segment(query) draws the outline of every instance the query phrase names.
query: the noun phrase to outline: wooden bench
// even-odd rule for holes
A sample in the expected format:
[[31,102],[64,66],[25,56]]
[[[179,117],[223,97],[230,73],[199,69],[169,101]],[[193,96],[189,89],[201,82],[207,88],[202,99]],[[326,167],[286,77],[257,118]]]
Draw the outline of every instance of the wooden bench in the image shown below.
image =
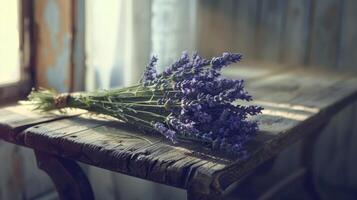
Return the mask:
[[313,194],[313,186],[309,180],[311,176],[312,152],[316,138],[321,129],[334,114],[357,99],[357,78],[349,74],[339,74],[327,72],[298,69],[246,68],[234,68],[224,73],[228,76],[246,78],[248,89],[255,99],[254,104],[262,105],[265,109],[257,119],[260,124],[260,134],[246,146],[250,156],[245,160],[211,152],[191,143],[181,143],[174,145],[164,141],[161,137],[146,135],[119,121],[103,117],[90,115],[83,111],[76,110],[64,113],[55,112],[41,113],[33,111],[27,106],[21,105],[0,109],[0,138],[6,141],[33,149],[35,153],[39,168],[47,172],[54,182],[61,199],[93,199],[93,193],[87,178],[75,161],[86,163],[94,166],[187,190],[188,199],[219,199],[225,189],[233,183],[241,181],[261,165],[274,157],[280,152],[299,139],[306,138],[302,160],[305,170],[298,172],[304,175],[306,184]]

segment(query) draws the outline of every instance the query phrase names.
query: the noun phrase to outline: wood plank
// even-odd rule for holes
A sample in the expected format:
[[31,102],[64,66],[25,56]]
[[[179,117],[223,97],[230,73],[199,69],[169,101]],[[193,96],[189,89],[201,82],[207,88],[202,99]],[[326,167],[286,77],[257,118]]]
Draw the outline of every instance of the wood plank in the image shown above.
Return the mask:
[[49,1],[43,0],[34,1],[34,19],[36,26],[36,38],[35,58],[37,72],[36,75],[36,86],[38,87],[53,88],[60,92],[68,92],[71,86],[71,82],[70,78],[72,75],[72,62],[71,60],[73,32],[72,34],[73,22],[72,10],[72,1],[67,0],[63,1],[57,0]]
[[72,43],[73,41],[72,55],[71,53],[72,58],[71,59],[73,68],[72,71],[73,75],[72,75],[70,91],[72,92],[77,91],[84,91],[85,87],[85,77],[86,73],[84,73],[86,70],[86,63],[85,37],[85,12],[86,4],[85,0],[77,0],[72,3],[74,12],[73,17],[73,38]]
[[334,102],[342,99],[344,97],[337,97],[333,96],[334,93],[343,92],[347,92],[353,91],[356,86],[354,85],[355,78],[349,78],[349,74],[341,74],[335,75],[329,72],[317,71],[306,71],[302,69],[295,69],[295,70],[285,73],[278,74],[255,81],[247,84],[248,89],[257,100],[262,101],[267,101],[273,103],[283,104],[286,103],[292,105],[300,105],[312,109],[316,108],[320,109],[330,105]]
[[291,69],[286,69],[286,67],[281,65],[271,64],[263,63],[265,64],[251,62],[245,63],[243,60],[243,62],[236,64],[232,65],[229,67],[223,69],[222,71],[222,75],[227,78],[236,79],[244,79],[246,83],[252,83],[265,77],[274,75],[275,74],[279,74]]
[[197,39],[197,48],[201,55],[205,57],[209,57],[213,55],[214,53],[214,46],[210,44],[209,40],[211,36],[210,35],[210,29],[209,22],[211,18],[211,13],[214,6],[209,5],[215,2],[212,0],[209,0],[205,1],[198,1],[197,10]]
[[332,68],[337,64],[338,47],[340,34],[340,17],[341,15],[342,1],[328,0],[317,0],[314,5],[311,34],[311,48],[309,58],[309,64],[314,65]]
[[[14,144],[7,144],[1,141],[0,148],[1,158],[5,161],[2,165],[1,175],[3,182],[0,181],[1,188],[3,189],[0,193],[0,199],[10,199],[29,198],[33,198],[46,192],[53,189],[53,185],[51,184],[51,180],[39,171],[38,172],[33,153],[30,149],[17,146],[12,145]],[[12,106],[0,110],[0,138],[9,140],[16,143],[17,133],[29,126],[58,118],[69,117],[65,115],[57,112],[49,113],[40,113],[32,112],[32,107],[28,106]]]
[[247,1],[243,0],[234,1],[234,20],[233,18],[234,24],[234,32],[233,39],[235,47],[233,48],[234,52],[240,52],[243,54],[244,60],[254,60],[256,57],[257,45],[256,40],[256,36],[258,17],[258,0],[253,0]]
[[[226,163],[231,161],[216,157],[207,154],[204,159],[200,159],[206,152],[201,152],[202,154],[196,155],[199,148],[198,146],[191,144],[177,146],[164,142],[163,138],[139,133],[125,124],[118,122],[107,122],[111,124],[90,129],[93,122],[82,117],[77,117],[70,120],[62,120],[62,123],[73,123],[72,120],[84,123],[77,126],[80,127],[88,127],[84,130],[72,129],[71,128],[52,131],[47,133],[47,129],[41,130],[41,124],[36,128],[30,128],[26,130],[25,144],[32,148],[52,153],[57,154],[103,168],[128,174],[134,176],[172,185],[179,187],[184,187],[187,182],[183,177],[188,178],[188,174],[192,173],[193,169],[208,162],[215,163]],[[52,123],[59,123],[59,121]]]
[[220,1],[210,0],[204,1],[198,1],[197,22],[198,20],[198,35],[197,39],[198,47],[198,51],[205,57],[209,57],[216,56],[226,51],[232,51],[234,48],[233,34],[234,32],[234,23],[232,19],[234,19],[234,13],[233,0],[224,0]]
[[27,105],[26,106],[22,105],[16,105],[18,106],[13,106],[0,109],[0,138],[9,142],[18,143],[17,139],[18,133],[27,128],[38,124],[50,121],[71,117],[87,112],[82,110],[70,110],[68,109],[62,113],[58,111],[46,112],[33,111],[34,107]]
[[304,64],[307,58],[308,46],[308,40],[310,29],[310,17],[312,5],[312,1],[308,0],[297,1],[295,0],[288,0],[287,3],[286,14],[286,18],[282,38],[283,38],[282,51],[282,62],[283,62],[289,65],[293,65]]
[[273,62],[280,61],[281,57],[281,50],[282,42],[281,38],[283,33],[285,21],[286,1],[282,0],[267,0],[260,2],[262,3],[261,8],[260,21],[258,27],[258,36],[257,40],[259,41],[259,47],[258,58],[267,61],[271,61]]
[[357,1],[353,0],[345,0],[343,7],[341,23],[341,33],[340,48],[338,60],[338,68],[344,70],[357,71],[357,46],[354,44],[357,44],[357,26],[355,25],[357,16]]

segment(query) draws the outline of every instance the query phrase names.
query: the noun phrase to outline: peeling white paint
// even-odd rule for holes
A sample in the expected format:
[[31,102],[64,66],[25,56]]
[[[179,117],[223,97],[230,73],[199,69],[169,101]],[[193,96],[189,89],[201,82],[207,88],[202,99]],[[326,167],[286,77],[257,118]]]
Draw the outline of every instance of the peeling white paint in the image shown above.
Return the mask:
[[60,27],[59,9],[57,3],[56,4],[55,0],[48,0],[44,13],[44,17],[47,28],[49,29],[51,41],[51,44],[53,48],[57,48],[58,46],[58,41],[56,40],[59,33]]
[[68,76],[69,75],[67,66],[69,65],[71,48],[70,47],[71,38],[69,34],[68,33],[64,35],[62,42],[63,46],[58,53],[58,54],[55,59],[55,63],[54,64],[49,66],[47,70],[47,74],[48,84],[53,88],[60,92],[67,92],[68,88],[65,83]]

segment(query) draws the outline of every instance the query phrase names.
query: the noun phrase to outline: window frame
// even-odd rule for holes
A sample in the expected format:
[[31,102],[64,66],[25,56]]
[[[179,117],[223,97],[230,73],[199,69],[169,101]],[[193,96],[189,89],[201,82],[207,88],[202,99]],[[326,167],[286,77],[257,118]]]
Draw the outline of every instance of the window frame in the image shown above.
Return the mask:
[[2,84],[0,86],[0,105],[12,102],[23,98],[30,92],[32,87],[34,84],[33,80],[34,70],[33,68],[34,64],[34,42],[33,17],[33,7],[34,3],[33,0],[18,0],[19,6],[19,40],[20,62],[20,80],[16,82],[12,83]]

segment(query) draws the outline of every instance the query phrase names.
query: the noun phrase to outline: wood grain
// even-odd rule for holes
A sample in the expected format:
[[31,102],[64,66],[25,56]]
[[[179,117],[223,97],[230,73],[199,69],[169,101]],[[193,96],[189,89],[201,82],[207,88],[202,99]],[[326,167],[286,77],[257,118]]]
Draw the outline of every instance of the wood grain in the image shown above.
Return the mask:
[[282,41],[281,38],[283,33],[285,21],[286,1],[282,0],[267,0],[260,2],[262,3],[261,8],[260,21],[258,27],[258,36],[257,40],[259,41],[258,58],[267,61],[277,62],[281,60]]
[[357,26],[355,25],[357,16],[356,10],[357,8],[357,1],[351,0],[345,0],[343,7],[341,23],[341,31],[340,48],[338,56],[338,68],[345,70],[349,70],[352,71],[357,72],[357,65],[356,67],[357,59],[357,46],[355,45],[357,42]]
[[197,37],[197,41],[200,54],[206,57],[216,56],[226,51],[233,51],[234,47],[234,41],[233,43],[234,33],[234,23],[232,20],[235,14],[234,11],[234,0],[224,0],[220,1],[210,0],[205,1],[198,1],[197,22],[198,30],[197,30],[199,37]]
[[247,1],[243,0],[234,1],[234,19],[232,19],[234,27],[232,40],[234,45],[233,52],[239,52],[243,53],[244,60],[255,60],[256,56],[257,47],[256,36],[258,17],[258,13],[259,9],[257,0],[253,0]]
[[60,92],[68,92],[70,88],[72,72],[72,62],[71,57],[72,53],[73,25],[73,20],[72,12],[70,12],[73,8],[72,2],[68,0],[62,1],[55,0],[51,1],[37,0],[39,1],[34,1],[34,19],[36,26],[36,32],[35,36],[36,44],[35,52],[36,72],[36,86],[38,87],[53,88]]
[[62,113],[57,111],[50,112],[44,113],[45,112],[33,111],[34,107],[29,105],[19,105],[15,106],[7,107],[0,110],[0,138],[7,141],[18,144],[17,139],[18,134],[23,130],[27,128],[41,123],[69,117],[75,116],[85,112],[81,110],[68,110]]
[[[15,112],[0,123],[0,128],[8,127],[6,133],[11,131],[24,121],[28,128],[21,133],[21,137],[17,137],[16,143],[44,152],[79,161],[102,168],[177,187],[202,195],[218,195],[233,182],[241,180],[263,162],[276,155],[292,143],[315,131],[321,125],[332,117],[337,111],[356,100],[357,96],[357,78],[347,74],[338,74],[327,72],[298,69],[292,70],[258,70],[250,67],[236,69],[229,74],[234,76],[240,73],[243,79],[247,73],[247,87],[256,100],[251,103],[261,105],[265,108],[262,115],[254,119],[260,123],[260,134],[250,142],[246,146],[250,156],[245,160],[218,153],[189,142],[183,142],[173,145],[159,136],[145,134],[128,125],[116,120],[83,114],[69,118],[49,121],[37,119],[37,126],[31,126],[32,121],[21,115],[17,118]],[[5,113],[10,111],[2,110],[0,112]],[[16,122],[18,118],[21,122]]]
[[340,36],[341,10],[343,1],[327,0],[315,0],[312,22],[311,37],[311,48],[309,58],[309,64],[332,68],[337,64],[338,47]]
[[285,23],[283,28],[282,41],[282,62],[292,65],[300,65],[305,64],[307,58],[307,54],[309,46],[308,44],[308,40],[310,29],[310,18],[312,7],[312,1],[308,0],[294,1],[296,0],[288,0],[286,7],[286,16]]

